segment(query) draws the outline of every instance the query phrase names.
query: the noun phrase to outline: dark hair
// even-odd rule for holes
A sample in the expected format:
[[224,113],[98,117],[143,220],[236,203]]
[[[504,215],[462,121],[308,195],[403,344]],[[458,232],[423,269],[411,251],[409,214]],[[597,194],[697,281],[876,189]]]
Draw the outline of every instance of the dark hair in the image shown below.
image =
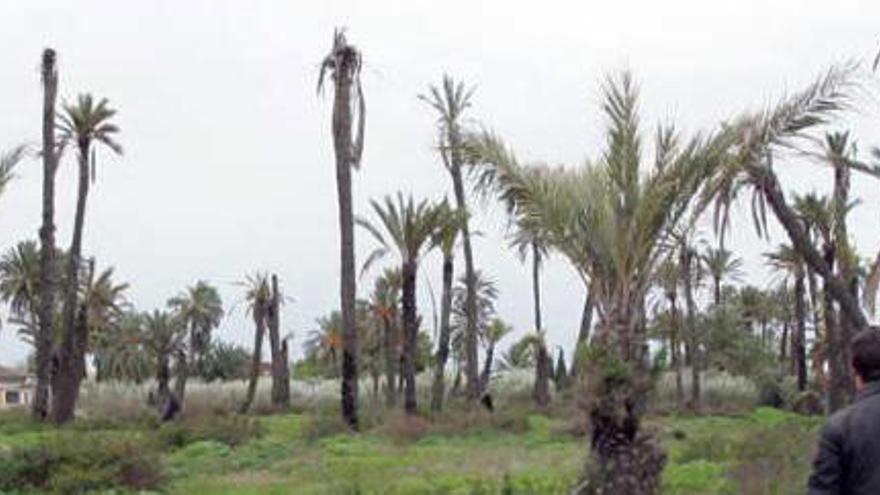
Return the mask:
[[866,382],[880,380],[880,329],[873,327],[871,329],[860,332],[851,340],[852,363],[853,367],[858,375]]

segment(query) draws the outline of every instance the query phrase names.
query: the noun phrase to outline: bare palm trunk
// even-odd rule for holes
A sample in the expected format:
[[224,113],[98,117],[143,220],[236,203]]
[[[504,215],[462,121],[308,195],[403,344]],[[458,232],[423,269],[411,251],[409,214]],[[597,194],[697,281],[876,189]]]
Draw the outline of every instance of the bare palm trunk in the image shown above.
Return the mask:
[[696,411],[700,410],[701,396],[701,355],[696,326],[696,309],[693,295],[692,278],[692,272],[693,254],[686,246],[682,248],[681,264],[682,268],[681,276],[684,290],[686,309],[687,313],[686,317],[687,339],[690,344],[691,354],[691,407]]
[[[852,262],[846,220],[846,211],[849,206],[850,175],[848,166],[841,160],[832,160],[834,170],[833,211],[835,216],[834,227],[834,241],[840,282],[846,287],[853,299],[858,300],[858,282]],[[849,343],[854,335],[859,331],[858,322],[847,313],[842,311],[840,315],[839,325],[840,339],[840,352],[843,359],[843,366],[848,367],[852,359]],[[855,382],[847,375],[845,383],[848,399],[855,395]]]
[[277,276],[272,274],[271,283],[271,298],[267,314],[267,318],[272,362],[272,378],[271,399],[273,407],[284,409],[289,408],[289,382],[285,378],[288,365],[284,356],[280,336],[280,297]]
[[67,284],[63,308],[63,331],[61,347],[59,353],[59,364],[52,397],[52,411],[53,419],[58,425],[73,420],[75,407],[78,396],[81,377],[77,371],[78,367],[76,356],[76,322],[77,294],[81,264],[82,240],[87,199],[89,188],[89,165],[88,161],[90,145],[88,139],[81,139],[78,145],[79,170],[78,193],[73,232],[66,275]]
[[540,288],[540,276],[541,254],[534,243],[532,246],[532,275],[534,316],[535,328],[540,338],[540,343],[537,350],[537,354],[533,398],[536,404],[543,407],[548,405],[550,401],[549,388],[549,380],[548,367],[550,364],[550,358],[547,349],[542,324]]
[[487,392],[491,379],[494,357],[495,343],[491,342],[486,350],[486,355],[484,359],[484,365],[480,376],[481,384],[481,394],[485,394]]
[[571,372],[572,376],[577,376],[583,367],[582,358],[583,349],[589,342],[595,303],[594,299],[595,295],[594,291],[589,287],[587,287],[587,293],[585,296],[584,306],[582,312],[581,320],[574,353]]
[[174,394],[181,407],[184,403],[184,399],[189,372],[189,368],[192,362],[189,358],[188,353],[186,349],[181,349],[177,351],[176,371],[177,371],[175,379]]
[[55,110],[57,94],[57,84],[56,55],[54,50],[46,48],[42,55],[41,73],[43,89],[42,140],[43,180],[42,189],[42,224],[39,231],[41,246],[40,258],[39,313],[39,326],[35,342],[36,360],[36,383],[34,399],[32,406],[32,415],[39,420],[47,418],[49,411],[49,395],[51,359],[54,330],[55,306],[55,295],[57,288],[54,212],[55,190],[55,178],[58,161],[55,144]]
[[806,350],[805,342],[806,338],[805,324],[806,320],[805,297],[805,276],[801,267],[796,277],[794,289],[795,303],[795,324],[796,324],[792,346],[796,371],[798,390],[802,391],[806,390],[807,382],[807,373]]
[[247,413],[253,402],[255,395],[260,373],[262,351],[265,328],[264,320],[261,308],[256,307],[257,303],[253,309],[253,315],[255,326],[255,341],[251,368],[247,392],[245,400],[240,409],[241,414]]
[[683,360],[681,354],[680,342],[681,336],[681,321],[678,309],[676,292],[671,290],[667,295],[670,304],[671,318],[671,329],[670,333],[671,351],[671,359],[675,374],[676,396],[677,405],[680,407],[684,405],[685,397],[683,379]]
[[386,407],[393,407],[396,401],[396,369],[397,353],[395,349],[392,331],[392,321],[390,315],[383,315],[383,350],[385,366],[386,384]]
[[[353,144],[352,135],[352,92],[353,86],[352,71],[345,67],[335,70],[335,94],[333,114],[333,127],[339,213],[341,274],[340,279],[340,302],[343,324],[342,338],[343,342],[341,401],[343,419],[354,429],[358,428],[357,404],[358,400],[357,339],[356,322],[356,290],[351,170],[353,164],[351,154]],[[343,57],[343,63],[349,60]]]
[[451,334],[450,317],[451,313],[452,289],[454,274],[454,257],[453,252],[444,253],[442,272],[442,285],[440,324],[440,330],[432,391],[431,410],[438,413],[442,408],[445,390],[445,369],[448,359]]
[[418,328],[416,302],[416,283],[417,267],[414,261],[404,262],[402,269],[402,312],[404,335],[404,343],[402,369],[402,373],[404,380],[404,408],[407,414],[414,414],[417,408],[416,397],[415,368],[415,354]]
[[[779,362],[780,362],[784,368],[789,355],[788,351],[789,329],[790,325],[787,318],[782,321],[782,336],[780,342]],[[792,364],[790,367],[793,373],[795,369],[794,359],[790,359]],[[792,342],[792,347],[794,347],[794,342]]]
[[158,358],[156,373],[158,401],[160,405],[165,404],[167,398],[170,392],[169,386],[170,374],[169,356],[166,354],[160,354]]
[[[465,359],[465,373],[467,381],[467,396],[469,400],[476,400],[480,394],[480,387],[477,342],[478,335],[477,324],[476,280],[469,225],[469,220],[466,218],[462,225],[461,232],[465,262],[466,302]],[[459,155],[459,137],[453,134],[450,138],[450,147],[452,151],[452,161],[450,170],[452,177],[457,209],[462,212],[468,212],[461,168],[461,159]]]

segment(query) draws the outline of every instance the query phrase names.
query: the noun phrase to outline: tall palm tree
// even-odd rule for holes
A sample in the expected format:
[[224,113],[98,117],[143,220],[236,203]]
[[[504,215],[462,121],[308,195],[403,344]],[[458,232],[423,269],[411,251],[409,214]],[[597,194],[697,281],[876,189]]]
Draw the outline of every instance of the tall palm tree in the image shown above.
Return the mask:
[[442,282],[440,326],[433,382],[432,387],[431,410],[438,413],[442,408],[445,391],[445,380],[446,364],[449,358],[452,329],[451,324],[454,271],[454,252],[457,239],[465,222],[465,215],[459,210],[451,208],[445,201],[439,205],[440,225],[435,235],[434,243],[438,246],[443,256],[442,267]]
[[362,218],[357,218],[357,223],[370,233],[379,246],[368,258],[365,267],[395,251],[399,259],[402,282],[402,290],[403,356],[404,406],[407,413],[412,414],[416,412],[415,366],[418,326],[416,283],[418,268],[423,256],[432,248],[436,233],[441,224],[441,209],[425,200],[416,203],[411,196],[405,199],[402,193],[397,193],[396,200],[387,195],[382,202],[372,200],[371,205],[379,222],[373,223]]
[[685,325],[687,337],[685,350],[687,359],[691,368],[691,391],[690,406],[695,410],[699,410],[701,403],[701,370],[703,366],[703,358],[697,324],[697,309],[695,299],[695,293],[702,281],[702,272],[697,251],[690,239],[690,232],[680,236],[678,249],[679,259],[678,265],[680,270],[681,284],[685,299],[686,314]]
[[470,400],[476,400],[479,394],[478,357],[477,345],[478,341],[476,287],[475,270],[468,217],[468,207],[464,184],[465,146],[463,123],[465,111],[471,106],[471,98],[475,89],[467,87],[461,82],[456,83],[452,77],[444,75],[441,87],[430,85],[428,94],[423,94],[418,97],[437,112],[438,130],[438,147],[443,164],[451,176],[457,209],[466,217],[461,227],[462,242],[465,261],[465,275],[467,291],[467,324],[465,336],[465,373],[467,380],[467,395]]
[[721,304],[722,300],[722,285],[725,279],[739,280],[742,274],[742,259],[736,256],[730,251],[722,247],[714,248],[710,246],[699,256],[712,279],[713,287],[713,301],[716,306]]
[[186,328],[183,324],[182,320],[169,311],[156,310],[143,315],[143,332],[142,342],[155,361],[155,367],[157,386],[157,393],[160,404],[164,402],[171,392],[169,385],[171,374],[171,361],[174,356],[180,356],[184,349],[186,337]]
[[77,201],[66,276],[68,282],[63,299],[63,329],[58,368],[53,386],[52,411],[54,421],[59,424],[67,422],[73,418],[81,377],[75,370],[77,366],[75,352],[78,345],[75,332],[76,320],[76,291],[78,286],[79,268],[82,262],[82,240],[84,228],[86,203],[89,191],[90,179],[94,180],[96,162],[94,144],[102,144],[118,155],[122,153],[122,148],[114,139],[120,128],[110,121],[116,114],[105,98],[95,103],[90,93],[79,96],[76,104],[65,104],[61,122],[62,140],[76,147],[79,172]]
[[33,417],[44,420],[49,414],[49,394],[52,345],[55,332],[55,322],[57,282],[57,267],[55,257],[56,251],[54,215],[55,209],[55,180],[60,152],[56,147],[56,107],[58,80],[56,52],[49,47],[42,52],[41,67],[41,77],[43,92],[42,133],[42,148],[41,152],[43,164],[42,203],[42,219],[39,235],[41,244],[40,263],[40,293],[39,328],[36,343],[36,384],[32,411]]
[[248,275],[242,284],[246,291],[245,295],[248,311],[252,316],[255,326],[255,342],[247,392],[245,400],[240,409],[241,413],[246,413],[253,403],[259,378],[262,359],[262,349],[266,326],[266,318],[272,299],[272,293],[267,274],[257,273],[252,275]]
[[651,174],[641,174],[641,147],[637,113],[637,89],[628,73],[618,78],[610,78],[604,88],[603,108],[608,124],[606,151],[596,163],[580,169],[558,168],[535,173],[531,167],[519,165],[511,152],[494,135],[486,134],[476,137],[470,147],[476,161],[489,164],[494,185],[515,200],[515,215],[544,236],[552,247],[568,259],[584,278],[595,281],[600,321],[592,342],[595,354],[587,373],[590,386],[589,403],[596,471],[582,490],[594,489],[606,493],[654,493],[658,488],[664,457],[639,426],[648,392],[644,300],[669,244],[671,232],[683,220],[710,167],[725,157],[730,145],[727,133],[695,138],[682,147],[659,157]]
[[[481,391],[485,392],[488,388],[490,382],[494,361],[494,355],[497,344],[505,337],[511,333],[513,329],[499,318],[493,318],[481,333],[481,339],[483,342],[485,349],[484,365],[481,374]],[[545,348],[546,352],[546,346],[541,345]]]
[[211,332],[219,326],[224,314],[222,301],[216,288],[204,281],[200,280],[193,285],[187,288],[185,292],[174,297],[168,301],[169,308],[176,312],[178,316],[189,330],[186,357],[186,362],[181,363],[179,376],[175,392],[179,401],[184,403],[185,388],[187,379],[193,369],[199,370],[202,357],[209,347],[211,338]]
[[806,312],[805,301],[806,287],[805,282],[806,272],[803,259],[790,245],[782,244],[773,252],[764,254],[769,264],[773,268],[784,273],[784,278],[793,280],[795,330],[792,335],[792,353],[796,373],[798,389],[802,391],[806,389],[807,383],[806,341]]
[[[322,61],[317,90],[322,91],[326,73],[333,79],[334,97],[332,128],[336,161],[337,191],[339,210],[341,262],[340,291],[340,304],[343,320],[343,354],[341,396],[343,418],[354,430],[358,427],[357,404],[358,381],[356,317],[356,282],[354,244],[354,231],[351,182],[351,169],[359,167],[363,150],[365,122],[365,103],[360,78],[362,59],[360,51],[347,41],[344,31],[335,30],[332,49]],[[356,128],[354,123],[353,108],[356,104],[358,110]]]

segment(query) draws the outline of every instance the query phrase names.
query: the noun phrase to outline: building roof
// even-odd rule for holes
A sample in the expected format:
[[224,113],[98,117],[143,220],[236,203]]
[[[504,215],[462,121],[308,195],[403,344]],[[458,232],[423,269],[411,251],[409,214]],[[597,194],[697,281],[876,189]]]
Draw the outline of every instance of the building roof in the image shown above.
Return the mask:
[[0,366],[0,382],[8,383],[13,382],[25,382],[30,376],[27,372],[23,370]]

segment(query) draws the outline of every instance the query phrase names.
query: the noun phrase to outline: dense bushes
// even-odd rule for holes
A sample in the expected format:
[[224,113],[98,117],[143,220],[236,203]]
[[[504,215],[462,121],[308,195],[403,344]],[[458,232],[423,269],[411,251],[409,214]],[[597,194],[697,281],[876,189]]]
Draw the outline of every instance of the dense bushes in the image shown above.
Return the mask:
[[90,433],[87,438],[77,431],[62,431],[51,435],[38,444],[14,448],[0,455],[0,491],[42,490],[62,494],[114,489],[144,490],[158,488],[164,479],[158,453],[154,446],[139,435]]

